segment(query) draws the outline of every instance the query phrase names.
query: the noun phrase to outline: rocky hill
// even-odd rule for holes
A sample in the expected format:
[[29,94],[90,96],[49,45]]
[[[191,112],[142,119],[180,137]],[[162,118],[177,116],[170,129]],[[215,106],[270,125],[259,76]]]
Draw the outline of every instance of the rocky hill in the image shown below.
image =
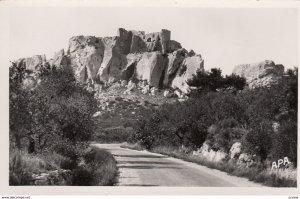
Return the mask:
[[261,87],[267,86],[267,87],[272,85],[278,83],[282,77],[284,72],[284,66],[280,64],[279,65],[270,60],[266,60],[261,62],[251,64],[247,64],[239,65],[234,68],[233,73],[237,74],[237,75],[245,77],[247,83],[250,88]]
[[[17,63],[25,66],[27,70],[35,71],[44,66],[68,68],[73,70],[78,81],[88,84],[88,88],[100,93],[103,89],[111,86],[117,83],[128,88],[125,92],[129,93],[136,88],[140,88],[141,92],[145,94],[155,95],[159,89],[168,89],[162,94],[166,97],[175,96],[183,98],[185,94],[189,92],[190,88],[186,81],[191,78],[195,74],[197,70],[204,71],[204,61],[200,54],[196,54],[192,49],[189,53],[178,41],[171,40],[171,31],[163,29],[159,32],[151,33],[146,33],[142,31],[127,31],[121,27],[118,31],[118,36],[110,37],[80,36],[75,36],[70,38],[67,53],[63,49],[53,55],[55,56],[48,61],[44,55],[36,55],[32,57],[19,59]],[[250,88],[254,88],[260,86],[268,86],[279,81],[283,74],[284,68],[282,65],[277,65],[272,61],[267,60],[254,64],[247,64],[236,66],[232,72],[236,74],[245,77]],[[37,85],[31,76],[25,83],[29,85]]]
[[53,58],[47,61],[45,56],[37,55],[29,58],[19,59],[18,64],[24,64],[28,70],[36,70],[42,65],[46,63],[51,66],[67,68],[73,68],[77,79],[81,82],[92,84],[94,88],[98,88],[104,85],[110,85],[118,81],[123,81],[123,84],[127,84],[130,80],[143,81],[145,85],[156,88],[169,87],[174,89],[178,89],[184,93],[188,92],[188,86],[185,82],[198,70],[204,70],[204,62],[201,55],[196,55],[193,50],[189,52],[182,47],[180,43],[171,39],[171,32],[164,29],[159,32],[146,34],[144,31],[130,31],[120,28],[118,31],[118,36],[110,37],[80,36],[72,37],[69,41],[69,46],[67,52],[61,50],[55,54]]

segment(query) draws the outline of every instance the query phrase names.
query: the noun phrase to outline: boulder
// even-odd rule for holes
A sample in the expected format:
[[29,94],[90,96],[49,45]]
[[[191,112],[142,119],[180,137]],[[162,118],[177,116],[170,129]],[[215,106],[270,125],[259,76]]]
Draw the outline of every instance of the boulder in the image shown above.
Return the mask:
[[150,90],[150,86],[148,85],[142,88],[142,93],[145,95],[149,94]]
[[180,102],[184,102],[188,100],[185,98],[179,98],[178,101]]
[[174,92],[173,94],[170,90],[166,90],[163,92],[163,96],[169,98],[173,97],[174,96]]
[[155,96],[156,95],[158,94],[158,89],[156,87],[152,87],[150,90],[151,95]]
[[122,80],[121,82],[121,86],[124,87],[126,87],[128,83],[128,81],[126,80]]
[[25,70],[34,71],[35,71],[39,69],[46,63],[46,59],[45,55],[33,55],[35,56],[20,59],[16,61],[17,66],[18,65],[21,65],[27,69]]
[[38,84],[38,82],[36,78],[35,78],[31,75],[26,75],[22,83],[22,88],[28,90],[33,90]]
[[238,158],[241,152],[242,146],[240,142],[235,142],[237,143],[234,143],[230,149],[230,150],[229,154],[231,159]]
[[181,96],[181,92],[179,90],[175,90],[174,93],[178,98]]
[[127,91],[132,91],[137,87],[136,83],[135,83],[131,81],[130,80],[127,86]]
[[282,65],[276,65],[273,61],[269,60],[266,60],[261,62],[252,64],[245,64],[236,66],[233,71],[234,74],[241,76],[245,78],[247,83],[249,86],[249,88],[254,88],[259,87],[270,86],[278,83],[283,75],[284,71],[284,66]]
[[280,128],[280,123],[276,122],[273,122],[272,126],[273,130],[274,133],[278,133]]
[[94,113],[92,117],[97,117],[101,115],[102,115],[101,111],[98,111]]
[[246,153],[241,153],[239,156],[237,163],[239,165],[243,165],[248,167],[254,164],[254,160],[253,160],[252,156]]
[[224,152],[219,150],[220,151],[215,151],[205,142],[200,149],[197,150],[192,153],[194,156],[199,156],[199,157],[207,159],[208,161],[215,162],[220,162],[224,160],[228,157],[228,154]]
[[187,93],[188,93],[190,89],[188,83],[187,85],[187,80],[191,79],[193,76],[198,70],[200,71],[204,71],[204,61],[201,56],[202,55],[197,55],[190,57],[186,57],[178,70],[175,77],[172,82],[171,85],[172,88],[181,90],[182,92]]
[[140,88],[144,88],[144,87],[148,86],[147,81],[145,80],[143,81],[139,81],[138,85]]

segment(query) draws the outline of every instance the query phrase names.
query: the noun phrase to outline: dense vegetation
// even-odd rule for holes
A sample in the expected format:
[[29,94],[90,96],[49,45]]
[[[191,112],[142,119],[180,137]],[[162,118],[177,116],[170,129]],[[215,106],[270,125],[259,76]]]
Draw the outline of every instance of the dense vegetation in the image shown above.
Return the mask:
[[134,136],[132,138],[132,142],[138,143],[144,148],[155,151],[160,147],[175,149],[184,148],[188,151],[192,151],[202,146],[204,142],[210,145],[212,149],[222,151],[228,153],[233,143],[238,142],[242,143],[242,151],[247,154],[254,155],[258,158],[257,164],[263,169],[268,169],[271,165],[270,161],[276,161],[284,157],[288,157],[295,167],[297,166],[297,105],[298,101],[297,96],[298,71],[296,67],[295,69],[286,71],[279,84],[268,87],[263,87],[252,89],[244,88],[246,81],[242,78],[234,75],[223,77],[219,69],[213,69],[209,72],[198,72],[188,83],[195,88],[191,91],[189,100],[181,103],[164,104],[160,109],[154,109],[147,112],[139,119]]
[[[83,172],[87,176],[92,178],[100,175],[94,175],[97,169],[91,168],[96,164],[92,164],[84,158],[88,153],[106,154],[107,152],[89,148],[89,143],[94,131],[94,124],[92,116],[96,109],[97,103],[92,94],[87,91],[84,87],[76,82],[72,71],[64,69],[52,68],[45,66],[36,74],[26,70],[22,65],[17,65],[13,63],[10,68],[9,79],[10,90],[9,95],[10,99],[9,103],[10,153],[10,185],[28,185],[34,183],[34,176],[38,176],[42,173],[51,174],[51,170],[61,172],[55,176],[56,180],[49,182],[43,182],[46,184],[88,185],[95,185],[100,183],[96,180],[90,181],[83,184],[76,180]],[[29,82],[31,81],[39,81],[36,85]]]

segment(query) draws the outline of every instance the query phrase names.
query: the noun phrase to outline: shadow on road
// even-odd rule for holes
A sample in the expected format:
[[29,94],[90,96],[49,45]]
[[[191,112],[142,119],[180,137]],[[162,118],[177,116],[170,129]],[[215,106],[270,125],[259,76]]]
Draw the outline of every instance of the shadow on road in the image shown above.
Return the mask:
[[118,166],[119,168],[134,169],[183,169],[179,167],[165,167],[161,166],[145,165],[135,165],[137,166],[133,165],[131,166],[127,166],[123,165],[125,166]]
[[158,186],[160,185],[146,184],[130,184],[126,185],[123,186]]
[[168,162],[151,161],[150,161],[118,161],[119,164],[157,164],[166,165],[170,165],[170,164],[174,165],[174,162],[173,164]]
[[119,157],[123,157],[138,158],[168,158],[166,156],[162,156],[148,155],[114,155],[114,156]]

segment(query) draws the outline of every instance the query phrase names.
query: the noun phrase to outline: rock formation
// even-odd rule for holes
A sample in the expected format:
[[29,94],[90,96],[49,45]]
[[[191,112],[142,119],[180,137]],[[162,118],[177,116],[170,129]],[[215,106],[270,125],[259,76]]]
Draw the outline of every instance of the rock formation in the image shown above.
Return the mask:
[[18,60],[17,59],[17,64],[19,65],[23,65],[27,70],[34,71],[40,69],[41,66],[46,63],[46,56],[44,55],[37,55],[30,57],[26,58],[22,58]]
[[[72,69],[78,81],[93,84],[92,88],[102,88],[103,85],[110,85],[115,82],[120,81],[124,83],[132,81],[139,86],[139,82],[143,82],[143,88],[147,85],[157,88],[171,88],[185,94],[192,88],[187,84],[187,80],[193,77],[197,70],[204,71],[204,61],[201,56],[192,50],[188,51],[182,47],[180,43],[171,39],[171,32],[164,29],[159,32],[145,34],[143,31],[130,31],[120,28],[116,37],[75,36],[70,38],[67,52],[61,50],[55,54],[53,58],[47,61],[45,55],[38,55],[28,58],[18,60],[16,64],[22,64],[27,70],[36,71],[42,66],[65,68]],[[260,86],[269,86],[279,81],[283,74],[284,68],[282,65],[277,65],[272,61],[267,60],[256,64],[248,64],[236,66],[233,73],[245,77],[250,88],[254,88]],[[149,89],[141,89],[146,93],[150,93]]]
[[212,162],[220,162],[224,160],[228,157],[228,154],[220,150],[216,151],[211,148],[206,142],[204,142],[201,148],[200,147],[197,151],[193,151],[193,155],[196,156],[200,157]]
[[276,84],[280,80],[283,75],[284,71],[284,66],[282,65],[276,65],[273,61],[267,60],[258,63],[250,64],[239,65],[234,68],[233,73],[238,75],[241,76],[245,77],[247,84],[248,82],[249,88],[251,88],[266,86],[271,86],[272,84]]
[[196,74],[197,70],[204,71],[204,61],[201,56],[202,55],[195,55],[191,57],[186,57],[183,61],[183,62],[180,66],[179,70],[177,71],[176,75],[171,84],[172,88],[176,88],[181,90],[182,92],[187,93],[189,90],[189,85],[187,84],[187,80],[193,77],[194,74]]
[[[185,93],[188,91],[188,86],[185,81],[190,78],[195,74],[197,70],[203,70],[203,62],[201,55],[197,55],[192,51],[189,52],[183,48],[180,43],[171,39],[171,31],[163,29],[159,32],[151,33],[146,33],[142,31],[130,31],[120,28],[116,37],[75,36],[70,38],[67,52],[61,50],[57,53],[48,62],[51,67],[55,66],[62,68],[72,68],[78,81],[85,83],[100,84],[109,85],[119,80],[128,82],[132,80],[145,82],[152,87],[160,88],[164,87],[166,88],[170,87],[180,90]],[[28,70],[36,70],[47,62],[45,56],[38,55],[31,58],[19,60],[18,63],[25,65]]]

